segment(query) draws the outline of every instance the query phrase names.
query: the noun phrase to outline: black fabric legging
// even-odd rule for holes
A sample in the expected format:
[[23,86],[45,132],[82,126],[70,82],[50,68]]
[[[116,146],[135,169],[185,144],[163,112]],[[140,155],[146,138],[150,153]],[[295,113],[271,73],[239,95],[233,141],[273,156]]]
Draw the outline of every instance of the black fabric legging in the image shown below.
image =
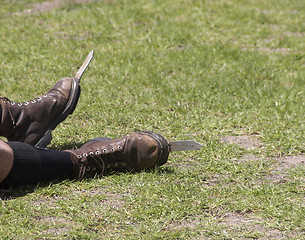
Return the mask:
[[71,160],[70,153],[62,151],[57,151],[49,149],[42,148],[38,148],[25,143],[19,142],[6,142],[12,148],[14,155],[14,161],[12,169],[6,179],[0,184],[0,188],[6,188],[13,187],[13,188],[26,185],[35,184],[42,182],[71,177],[73,169],[73,165]]

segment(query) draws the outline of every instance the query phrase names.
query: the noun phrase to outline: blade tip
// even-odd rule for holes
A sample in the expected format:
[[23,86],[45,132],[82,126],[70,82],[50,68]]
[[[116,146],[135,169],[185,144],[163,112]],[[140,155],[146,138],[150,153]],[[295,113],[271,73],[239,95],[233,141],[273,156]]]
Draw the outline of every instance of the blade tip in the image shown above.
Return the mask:
[[204,146],[202,144],[197,142],[197,150],[199,150]]

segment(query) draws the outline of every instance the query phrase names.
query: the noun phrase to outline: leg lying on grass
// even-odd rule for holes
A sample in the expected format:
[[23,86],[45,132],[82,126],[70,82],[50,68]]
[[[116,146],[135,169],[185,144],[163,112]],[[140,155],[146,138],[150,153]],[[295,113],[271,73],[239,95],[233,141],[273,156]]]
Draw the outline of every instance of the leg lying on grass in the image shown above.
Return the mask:
[[94,139],[86,143],[80,148],[76,150],[56,151],[48,149],[38,148],[22,142],[6,142],[0,141],[0,188],[15,187],[58,179],[71,178],[77,178],[80,180],[86,177],[100,176],[106,173],[125,170],[130,171],[139,171],[161,165],[167,162],[169,152],[168,143],[161,135],[150,132],[137,132],[115,140]]

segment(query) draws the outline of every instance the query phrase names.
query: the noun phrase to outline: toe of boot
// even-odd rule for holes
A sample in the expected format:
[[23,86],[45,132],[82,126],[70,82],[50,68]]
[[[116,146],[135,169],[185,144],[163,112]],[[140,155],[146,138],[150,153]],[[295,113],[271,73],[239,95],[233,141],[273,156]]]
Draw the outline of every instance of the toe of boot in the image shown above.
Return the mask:
[[127,140],[124,152],[127,152],[128,157],[128,161],[131,168],[136,171],[140,171],[146,169],[148,169],[165,164],[167,161],[169,153],[168,143],[165,138],[160,135],[156,133],[150,132],[137,132],[129,136]]
[[48,92],[47,94],[53,96],[58,102],[58,104],[63,105],[63,106],[67,104],[67,102],[70,98],[70,94],[71,96],[73,93],[74,87],[76,92],[77,89],[75,88],[79,86],[74,86],[72,85],[76,85],[75,82],[76,79],[72,78],[63,78],[57,82]]

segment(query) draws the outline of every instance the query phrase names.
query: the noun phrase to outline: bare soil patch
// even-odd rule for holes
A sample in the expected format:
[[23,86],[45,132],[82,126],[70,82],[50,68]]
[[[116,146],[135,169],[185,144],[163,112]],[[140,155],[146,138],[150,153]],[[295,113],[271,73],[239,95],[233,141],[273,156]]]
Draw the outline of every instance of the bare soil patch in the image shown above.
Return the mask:
[[195,219],[186,219],[180,222],[172,222],[172,223],[168,225],[167,229],[169,230],[178,229],[197,229],[195,228],[201,225],[201,221],[199,219],[193,218]]
[[222,225],[226,227],[226,231],[228,232],[235,233],[240,232],[238,233],[247,232],[251,232],[257,235],[257,239],[286,239],[287,235],[284,233],[276,229],[271,228],[261,225],[262,219],[253,216],[249,216],[241,215],[236,213],[228,212],[230,213],[226,213],[226,214],[220,222]]
[[272,53],[277,53],[285,55],[291,52],[291,49],[287,48],[276,48],[260,47],[253,47],[249,45],[244,45],[242,48],[242,50],[247,50],[263,52]]
[[226,136],[221,136],[220,141],[222,143],[234,144],[237,145],[242,148],[248,150],[252,150],[257,148],[263,146],[263,144],[261,141],[261,137],[258,135],[250,135],[232,136],[228,135]]
[[76,226],[74,225],[76,224],[69,220],[64,218],[51,217],[47,217],[43,218],[36,222],[39,224],[42,224],[49,227],[49,228],[44,231],[43,233],[48,234],[52,234],[53,236],[57,236],[62,235],[68,232],[73,225]]
[[288,156],[274,157],[273,159],[277,160],[278,161],[275,166],[276,167],[272,170],[271,174],[266,176],[267,179],[273,181],[271,182],[284,183],[291,180],[288,176],[288,169],[292,169],[305,164],[305,156],[301,155],[297,155],[295,156]]
[[305,163],[305,156],[301,155],[298,155],[294,156],[287,156],[277,157],[273,159],[279,160],[278,161],[279,165],[278,170],[290,169],[300,165],[304,165]]
[[259,159],[259,157],[254,155],[249,154],[245,154],[247,155],[244,155],[237,159],[237,162],[242,163],[255,161]]
[[94,197],[97,196],[102,196],[105,198],[100,200],[95,202],[98,206],[102,206],[106,208],[121,209],[124,205],[124,198],[123,193],[121,194],[105,192],[104,190],[97,188],[89,190],[84,190],[74,191],[74,193],[83,196],[88,196],[88,198]]
[[60,0],[56,0],[54,1],[47,1],[39,3],[30,4],[28,9],[15,13],[15,14],[19,15],[28,14],[35,14],[44,12],[51,11],[54,9],[67,5],[67,3],[72,4],[77,4],[91,2],[94,0],[72,0],[68,2],[66,1]]

